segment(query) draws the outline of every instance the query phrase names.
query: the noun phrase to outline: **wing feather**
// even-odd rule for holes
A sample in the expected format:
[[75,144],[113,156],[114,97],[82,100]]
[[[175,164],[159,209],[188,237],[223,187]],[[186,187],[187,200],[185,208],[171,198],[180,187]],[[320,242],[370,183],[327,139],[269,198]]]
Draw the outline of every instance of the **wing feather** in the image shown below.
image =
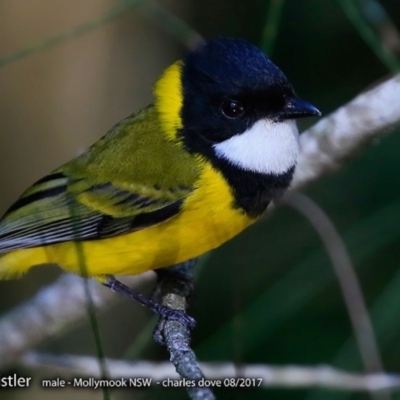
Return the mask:
[[[53,244],[68,241],[101,239],[131,232],[162,222],[178,213],[184,197],[175,200],[155,199],[135,193],[127,193],[108,184],[107,189],[112,193],[106,198],[101,195],[101,204],[106,204],[107,208],[112,210],[122,206],[131,210],[132,216],[118,217],[98,211],[90,207],[90,202],[83,204],[79,201],[79,197],[68,191],[68,178],[64,177],[63,185],[49,190],[44,186],[41,191],[35,191],[34,186],[9,209],[0,222],[0,254],[18,249]],[[100,188],[94,186],[85,190],[86,198],[95,199]],[[53,181],[49,179],[47,182],[51,185]],[[187,189],[186,196],[191,192]],[[141,208],[144,212],[138,213]],[[59,173],[56,178],[60,180]],[[39,182],[43,187],[43,181]]]
[[13,250],[70,241],[100,239],[127,233],[165,221],[178,213],[183,202],[192,191],[198,176],[198,168],[194,156],[184,151],[161,134],[157,111],[151,105],[136,115],[132,115],[119,123],[106,135],[93,145],[88,151],[37,182],[30,188],[13,204],[0,221],[0,254]]

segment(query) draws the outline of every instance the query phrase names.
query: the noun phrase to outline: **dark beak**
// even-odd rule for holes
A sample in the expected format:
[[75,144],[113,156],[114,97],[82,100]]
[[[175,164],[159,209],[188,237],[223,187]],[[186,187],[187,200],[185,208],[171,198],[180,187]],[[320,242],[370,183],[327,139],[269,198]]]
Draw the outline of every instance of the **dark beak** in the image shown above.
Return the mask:
[[284,108],[280,113],[280,119],[294,119],[313,116],[322,116],[321,112],[314,106],[311,104],[296,97],[292,97],[288,99]]

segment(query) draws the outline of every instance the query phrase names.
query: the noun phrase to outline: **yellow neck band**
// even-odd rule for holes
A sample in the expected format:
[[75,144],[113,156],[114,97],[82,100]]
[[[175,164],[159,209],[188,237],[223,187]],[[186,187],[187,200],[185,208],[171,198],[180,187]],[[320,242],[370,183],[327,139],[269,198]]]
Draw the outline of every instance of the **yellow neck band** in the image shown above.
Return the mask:
[[156,83],[154,89],[154,94],[156,98],[155,106],[159,114],[162,128],[167,137],[173,141],[177,140],[177,131],[182,128],[182,120],[180,114],[183,102],[183,94],[181,77],[181,73],[183,65],[182,61],[177,61],[165,70],[163,74]]

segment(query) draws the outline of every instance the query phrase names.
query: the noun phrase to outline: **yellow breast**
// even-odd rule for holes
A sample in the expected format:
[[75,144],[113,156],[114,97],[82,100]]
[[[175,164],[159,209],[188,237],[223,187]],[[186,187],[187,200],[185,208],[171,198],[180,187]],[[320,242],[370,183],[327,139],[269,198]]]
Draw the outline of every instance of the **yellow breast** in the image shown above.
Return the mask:
[[[90,276],[109,274],[119,274],[134,275],[145,271],[176,264],[201,255],[208,251],[217,247],[239,233],[254,221],[239,209],[233,208],[233,198],[230,188],[220,173],[212,167],[209,163],[205,163],[201,172],[197,187],[184,203],[179,214],[167,221],[146,229],[108,239],[87,241],[81,242],[78,247],[76,243],[68,242],[42,247],[15,251],[0,258],[0,264],[8,264],[8,270],[18,271],[22,272],[34,265],[45,263],[55,263],[67,270],[80,274],[83,267]],[[84,267],[80,260],[84,260]]]

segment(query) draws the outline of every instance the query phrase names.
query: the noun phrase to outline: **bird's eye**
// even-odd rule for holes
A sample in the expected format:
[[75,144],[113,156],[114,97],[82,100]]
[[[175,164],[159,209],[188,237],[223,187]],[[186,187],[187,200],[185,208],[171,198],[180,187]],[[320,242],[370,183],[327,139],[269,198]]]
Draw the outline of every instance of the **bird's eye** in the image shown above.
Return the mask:
[[222,103],[221,108],[222,112],[226,117],[234,119],[239,117],[243,115],[245,110],[242,104],[236,100],[227,100]]

